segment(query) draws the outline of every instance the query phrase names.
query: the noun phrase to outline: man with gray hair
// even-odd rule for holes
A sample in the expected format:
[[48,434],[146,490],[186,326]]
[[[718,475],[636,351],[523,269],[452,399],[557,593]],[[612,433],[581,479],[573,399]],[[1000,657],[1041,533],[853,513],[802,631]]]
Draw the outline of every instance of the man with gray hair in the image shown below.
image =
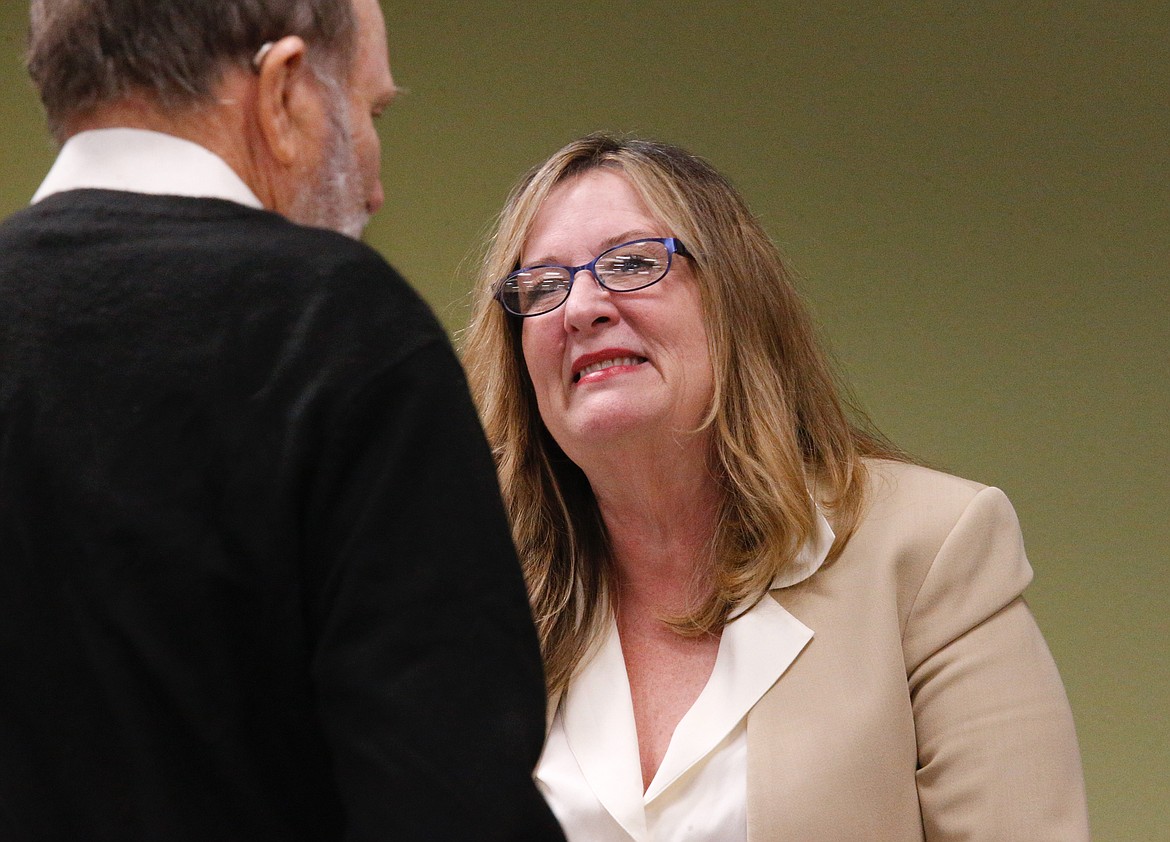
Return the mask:
[[0,224],[0,832],[2,840],[218,840],[563,840],[530,777],[544,736],[544,694],[538,648],[489,453],[448,339],[424,303],[378,255],[355,239],[383,199],[375,118],[395,96],[378,0],[32,0],[28,66],[62,150],[32,204]]

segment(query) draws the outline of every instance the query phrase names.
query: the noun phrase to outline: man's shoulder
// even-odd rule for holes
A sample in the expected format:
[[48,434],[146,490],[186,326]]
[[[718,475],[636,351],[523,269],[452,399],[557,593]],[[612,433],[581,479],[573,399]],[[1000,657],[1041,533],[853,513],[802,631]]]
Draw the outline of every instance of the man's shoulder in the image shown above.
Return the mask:
[[56,194],[9,217],[0,228],[0,239],[14,261],[65,269],[83,263],[96,273],[115,265],[133,274],[136,267],[143,267],[142,280],[161,278],[170,294],[180,294],[179,278],[191,278],[191,286],[211,295],[237,290],[247,301],[265,297],[294,306],[307,299],[320,306],[329,302],[370,316],[393,313],[397,318],[429,322],[434,317],[416,292],[376,250],[354,239],[329,230],[296,224],[277,214],[224,200],[86,189]]
[[[413,294],[413,290],[379,252],[363,242],[330,230],[295,223],[277,214],[266,211],[253,211],[245,216],[238,217],[230,229],[224,229],[221,235],[232,240],[234,254],[229,252],[229,257],[236,262],[250,262],[260,258],[290,276],[306,276],[314,281],[326,281],[346,287],[352,285],[361,287],[371,283],[388,285],[401,293]],[[208,233],[214,238],[218,234],[214,230]]]
[[0,226],[0,268],[36,281],[39,296],[48,284],[90,290],[117,284],[119,300],[133,302],[162,319],[159,310],[226,324],[286,326],[284,331],[312,347],[342,347],[357,358],[395,349],[399,356],[425,344],[446,340],[446,334],[423,299],[376,250],[356,240],[328,230],[298,225],[279,215],[226,200],[140,194],[100,190],[79,190],[53,195],[13,215]]
[[324,316],[333,313],[355,329],[365,324],[370,331],[369,340],[380,344],[407,335],[423,340],[447,337],[431,309],[421,296],[379,252],[362,242],[329,230],[299,225],[272,214],[266,214],[264,237],[252,246],[256,251],[249,255],[239,255],[240,266],[246,266],[246,272],[261,289],[302,299]]

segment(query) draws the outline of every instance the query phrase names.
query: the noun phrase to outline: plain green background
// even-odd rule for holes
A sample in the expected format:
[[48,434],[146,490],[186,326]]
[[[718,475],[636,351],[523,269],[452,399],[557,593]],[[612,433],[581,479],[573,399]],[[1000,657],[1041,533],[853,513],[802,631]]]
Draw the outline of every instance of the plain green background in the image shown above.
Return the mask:
[[[582,2],[559,4],[483,1],[428,4],[386,4],[393,71],[410,93],[382,119],[388,203],[366,238],[414,280],[453,332],[465,322],[468,275],[480,239],[519,173],[580,133],[601,128],[669,139],[707,157],[732,177],[793,263],[840,365],[879,427],[928,463],[1005,489],[1018,509],[1036,576],[1028,597],[1060,666],[1077,719],[1096,840],[1170,839],[1170,625],[1167,620],[1170,388],[1170,4],[1164,2],[1017,2],[744,2],[717,4]],[[0,147],[3,157],[0,215],[24,205],[53,158],[38,106],[21,68],[25,3],[5,0],[0,16]]]

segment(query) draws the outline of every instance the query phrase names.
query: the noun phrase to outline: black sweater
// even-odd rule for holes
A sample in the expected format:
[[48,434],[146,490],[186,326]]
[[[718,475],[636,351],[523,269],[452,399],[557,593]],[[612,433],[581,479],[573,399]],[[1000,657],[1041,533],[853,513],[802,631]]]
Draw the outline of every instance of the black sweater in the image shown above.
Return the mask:
[[536,644],[487,449],[451,346],[426,306],[376,253],[355,241],[225,201],[81,190],[51,197],[0,224],[0,840],[404,840],[560,838],[529,777],[543,738],[542,678]]

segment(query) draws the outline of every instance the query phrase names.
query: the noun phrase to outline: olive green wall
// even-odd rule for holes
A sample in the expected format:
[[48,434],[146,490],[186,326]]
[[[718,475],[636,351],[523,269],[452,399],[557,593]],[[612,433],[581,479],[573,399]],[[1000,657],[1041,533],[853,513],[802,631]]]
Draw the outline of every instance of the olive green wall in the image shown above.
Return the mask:
[[[395,76],[412,92],[383,119],[388,203],[368,238],[415,281],[453,330],[464,322],[468,258],[517,175],[570,138],[599,127],[677,141],[710,158],[736,181],[803,277],[803,286],[860,401],[890,436],[933,464],[1006,489],[1018,508],[1036,574],[1029,599],[1060,665],[1078,723],[1097,840],[1165,839],[1170,799],[1170,626],[1167,622],[1170,382],[1170,9],[1165,0],[947,3],[940,0],[801,4],[787,0],[714,4],[583,2],[558,4],[480,0],[431,4],[387,4]],[[0,16],[0,152],[3,156],[0,214],[24,204],[52,159],[34,99],[20,71],[23,3],[6,0]]]

